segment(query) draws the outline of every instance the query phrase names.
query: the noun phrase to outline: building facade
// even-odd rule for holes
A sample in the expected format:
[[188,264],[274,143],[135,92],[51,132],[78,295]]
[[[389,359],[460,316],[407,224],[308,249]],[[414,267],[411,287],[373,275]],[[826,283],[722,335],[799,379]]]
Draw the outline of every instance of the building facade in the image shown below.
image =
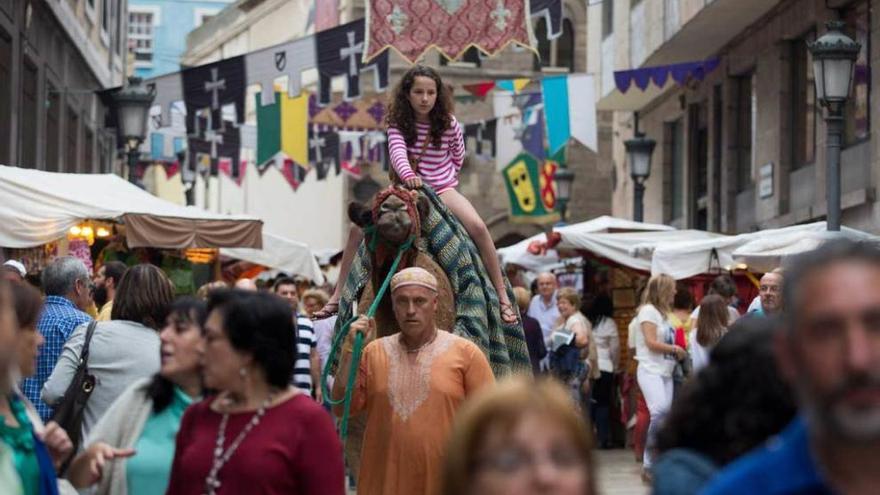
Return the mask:
[[[275,171],[269,170],[261,179],[246,177],[244,182],[251,181],[251,186],[241,186],[239,195],[224,183],[229,180],[220,176],[217,180],[223,196],[217,199],[228,209],[263,216],[268,228],[318,248],[342,246],[349,230],[344,207],[351,199],[362,199],[363,193],[387,183],[387,174],[377,166],[366,170],[367,178],[357,181],[343,174],[335,180],[306,183],[295,193],[270,185],[284,182],[279,178],[265,180]],[[336,0],[335,17],[315,10],[315,2],[300,0],[240,0],[188,36],[188,49],[182,59],[184,65],[198,65],[238,55],[314,33],[316,28],[314,21],[332,17],[341,24],[365,17],[364,0]],[[587,8],[581,1],[564,1],[563,35],[552,42],[546,39],[546,20],[542,17],[533,19],[542,59],[538,61],[531,52],[511,47],[497,57],[481,57],[474,49],[458,62],[448,62],[435,52],[429,52],[422,63],[438,68],[445,81],[457,88],[457,94],[463,94],[462,85],[498,79],[530,78],[534,81],[525,91],[540,91],[540,75],[588,71],[587,28]],[[510,207],[502,174],[494,162],[470,157],[461,173],[459,190],[470,199],[487,224],[496,242],[502,247],[550,228],[549,224],[523,224],[510,222]],[[600,153],[594,152],[574,142],[568,148],[567,164],[577,174],[567,220],[575,222],[610,213],[612,176],[611,150],[601,138],[610,132],[610,122],[600,129]],[[456,103],[456,117],[465,123],[491,119],[495,116],[491,97],[484,99],[464,99]],[[322,224],[330,234],[320,234],[321,239],[307,239],[316,224],[314,218],[293,219],[282,204],[293,211],[305,208],[322,215]],[[392,53],[390,81],[392,87],[410,65]],[[317,83],[317,70],[303,72],[303,86],[307,88]],[[372,88],[371,73],[364,73],[363,88]]]
[[[880,177],[880,157],[874,128],[879,116],[871,101],[878,80],[870,69],[880,53],[877,43],[877,0],[713,0],[666,0],[662,2],[643,0],[600,1],[589,7],[598,27],[590,33],[600,51],[596,67],[604,81],[598,106],[612,122],[611,144],[616,180],[613,198],[614,215],[632,217],[633,184],[625,157],[624,141],[632,137],[637,123],[640,131],[657,141],[645,195],[645,221],[730,233],[737,233],[822,220],[826,214],[826,129],[823,110],[816,100],[812,62],[806,43],[824,34],[827,20],[840,19],[846,22],[848,35],[863,45],[855,69],[853,90],[845,112],[845,134],[841,162],[843,225],[880,233],[880,206],[874,201]],[[719,66],[700,79],[643,90],[632,88],[624,94],[615,87],[613,71],[709,59],[717,58]]]
[[105,128],[105,120],[110,109],[99,97],[98,92],[121,85],[125,71],[125,18],[126,0],[2,0],[0,4],[0,116],[0,164],[63,172],[109,172],[114,170],[115,136]]
[[150,78],[180,70],[180,59],[186,48],[186,34],[195,29],[218,14],[221,10],[235,0],[196,0],[178,1],[156,0],[129,0],[128,13],[128,27],[129,49],[133,56],[133,74],[143,78]]

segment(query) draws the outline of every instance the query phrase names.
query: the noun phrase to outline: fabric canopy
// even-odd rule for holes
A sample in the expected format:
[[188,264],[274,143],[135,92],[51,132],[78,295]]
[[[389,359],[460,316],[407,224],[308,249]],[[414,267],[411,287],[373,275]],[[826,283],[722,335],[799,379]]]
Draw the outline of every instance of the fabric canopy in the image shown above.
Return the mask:
[[[577,241],[583,236],[599,233],[651,231],[671,231],[675,229],[665,225],[644,223],[608,216],[601,216],[594,219],[576,224],[561,227],[554,229],[562,235],[564,247],[580,248]],[[503,264],[515,264],[536,272],[546,271],[551,267],[559,263],[560,259],[556,250],[550,249],[543,255],[536,255],[529,252],[528,247],[534,243],[547,243],[546,234],[542,233],[531,237],[511,246],[498,249]],[[572,241],[566,244],[567,239]]]
[[315,255],[309,247],[305,244],[287,239],[279,236],[264,232],[262,236],[262,249],[240,248],[224,248],[219,252],[224,256],[260,265],[292,275],[300,275],[309,279],[318,285],[324,284],[324,277],[318,264]]
[[126,224],[126,239],[129,247],[149,247],[173,249],[194,248],[243,247],[260,248],[262,244],[262,221],[253,217],[213,213],[193,207],[183,207],[156,197],[115,175],[109,174],[72,174],[48,172],[0,165],[0,246],[15,248],[32,247],[54,241],[65,236],[70,228],[85,220],[107,220],[120,221]]
[[840,234],[831,234],[826,232],[827,227],[824,221],[810,224],[793,226],[729,236],[722,236],[696,241],[688,240],[666,243],[654,249],[651,258],[651,274],[667,273],[677,279],[683,279],[708,272],[713,269],[731,270],[738,264],[745,264],[749,270],[756,272],[767,272],[779,266],[786,257],[814,249],[822,242],[832,237],[841,236],[859,239],[874,238],[869,234],[844,227]]
[[660,245],[682,239],[697,240],[711,238],[718,235],[707,232],[694,230],[671,230],[617,233],[592,233],[573,231],[567,231],[563,228],[558,230],[563,239],[558,247],[584,250],[624,266],[638,270],[647,271],[651,270],[651,259],[643,254]]

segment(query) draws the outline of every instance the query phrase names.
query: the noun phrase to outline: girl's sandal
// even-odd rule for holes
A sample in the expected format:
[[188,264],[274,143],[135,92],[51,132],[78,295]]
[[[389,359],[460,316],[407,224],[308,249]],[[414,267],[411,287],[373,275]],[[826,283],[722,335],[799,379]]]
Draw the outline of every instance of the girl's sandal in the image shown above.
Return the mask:
[[322,309],[314,313],[311,317],[311,321],[316,321],[326,319],[338,314],[339,306],[338,302],[333,303],[329,302],[322,307]]
[[500,305],[502,321],[507,324],[513,324],[517,322],[519,317],[517,312],[514,309],[511,303],[501,303]]

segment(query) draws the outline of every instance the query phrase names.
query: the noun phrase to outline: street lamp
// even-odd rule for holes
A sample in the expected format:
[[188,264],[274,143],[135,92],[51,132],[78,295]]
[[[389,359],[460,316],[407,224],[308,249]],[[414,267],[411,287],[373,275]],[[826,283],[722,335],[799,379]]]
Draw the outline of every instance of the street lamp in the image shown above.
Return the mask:
[[643,133],[636,131],[634,138],[624,142],[628,161],[630,165],[630,174],[634,182],[634,212],[633,217],[635,221],[643,222],[643,199],[645,187],[645,183],[650,175],[651,161],[652,154],[656,144],[655,140],[646,137]]
[[134,172],[138,159],[138,149],[141,143],[147,138],[147,121],[155,94],[155,86],[146,87],[140,77],[130,77],[127,85],[113,95],[115,103],[120,136],[128,157],[129,179],[133,184],[135,180]]
[[555,171],[553,177],[556,184],[556,199],[559,206],[560,216],[560,221],[564,224],[566,219],[567,205],[571,198],[572,185],[574,180],[575,174],[566,167],[562,166]]
[[814,42],[807,44],[813,59],[813,66],[817,98],[827,110],[825,119],[827,130],[826,153],[827,158],[826,177],[827,228],[831,231],[839,231],[841,222],[840,158],[844,122],[843,113],[845,103],[851,91],[855,62],[862,46],[842,32],[846,24],[841,21],[830,21],[826,24],[827,32]]

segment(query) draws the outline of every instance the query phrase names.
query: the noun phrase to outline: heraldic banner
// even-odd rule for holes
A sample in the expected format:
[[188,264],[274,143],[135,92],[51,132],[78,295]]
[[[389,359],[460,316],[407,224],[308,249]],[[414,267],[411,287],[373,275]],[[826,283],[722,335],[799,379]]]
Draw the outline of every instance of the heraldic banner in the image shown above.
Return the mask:
[[450,59],[457,59],[472,45],[492,56],[512,43],[531,48],[531,25],[529,21],[528,0],[369,0],[367,12],[367,47],[363,60],[370,60],[391,46],[413,64],[427,49],[435,47]]
[[510,221],[516,223],[547,223],[559,221],[560,217],[555,208],[555,189],[552,175],[558,166],[556,161],[551,160],[541,163],[528,153],[521,153],[502,171],[510,201]]

